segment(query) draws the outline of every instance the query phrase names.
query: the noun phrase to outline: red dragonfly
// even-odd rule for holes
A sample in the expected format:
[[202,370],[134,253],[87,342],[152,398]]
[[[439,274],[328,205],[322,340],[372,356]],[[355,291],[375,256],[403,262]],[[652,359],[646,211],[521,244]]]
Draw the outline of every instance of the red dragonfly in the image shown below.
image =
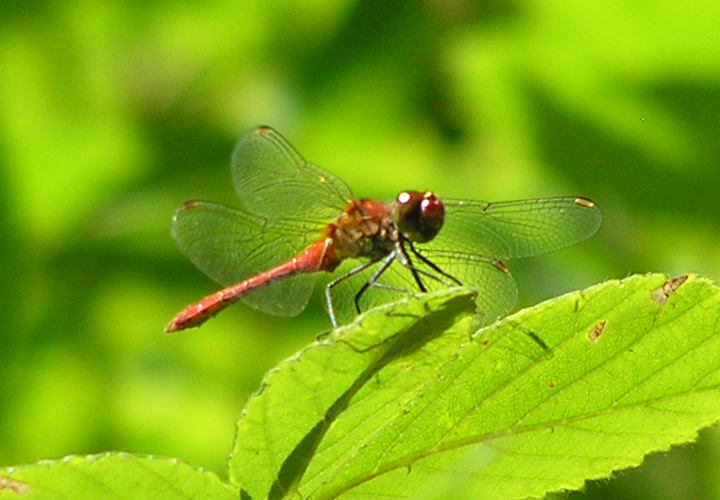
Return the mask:
[[601,224],[601,212],[590,199],[579,197],[563,197],[494,203],[453,199],[441,200],[431,192],[403,191],[390,203],[354,198],[346,184],[332,174],[306,161],[277,131],[263,125],[242,136],[234,150],[231,167],[233,184],[244,208],[240,210],[204,201],[188,201],[173,215],[172,236],[191,261],[210,277],[227,287],[180,311],[165,328],[166,333],[198,326],[240,298],[256,309],[278,315],[291,316],[299,314],[307,305],[317,273],[337,273],[325,284],[325,302],[333,328],[367,307],[397,299],[398,295],[415,290],[425,292],[451,286],[467,286],[478,290],[477,306],[487,324],[510,312],[517,300],[517,287],[502,260],[540,255],[579,243],[594,234]]

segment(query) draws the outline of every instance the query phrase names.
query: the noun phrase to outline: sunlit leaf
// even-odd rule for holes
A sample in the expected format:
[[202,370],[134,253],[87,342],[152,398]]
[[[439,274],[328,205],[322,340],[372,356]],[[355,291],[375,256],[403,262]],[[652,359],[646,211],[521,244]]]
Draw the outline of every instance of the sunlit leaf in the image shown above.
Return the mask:
[[161,500],[211,499],[215,500],[236,499],[238,495],[233,488],[222,482],[215,474],[195,469],[177,460],[151,457],[143,457],[122,453],[108,453],[94,456],[72,456],[59,460],[49,460],[36,464],[0,470],[0,499],[21,498],[25,500],[102,499],[107,500],[137,498]]
[[356,323],[319,341],[269,372],[260,392],[251,399],[238,423],[237,441],[231,460],[231,479],[251,498],[523,498],[581,486],[586,479],[610,476],[615,470],[639,465],[646,454],[693,440],[698,430],[720,418],[720,338],[717,334],[719,296],[717,288],[708,281],[693,277],[671,280],[659,274],[608,282],[528,309],[473,334],[470,295],[454,291],[367,314]]

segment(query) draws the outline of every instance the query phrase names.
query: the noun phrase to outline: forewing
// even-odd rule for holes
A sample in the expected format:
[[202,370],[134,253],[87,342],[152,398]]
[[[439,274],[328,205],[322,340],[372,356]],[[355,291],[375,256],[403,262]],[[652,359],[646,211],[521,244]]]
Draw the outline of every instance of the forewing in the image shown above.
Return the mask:
[[[174,215],[171,233],[180,248],[193,264],[215,281],[227,286],[244,280],[289,260],[305,249],[317,232],[306,226],[303,231],[276,221],[271,225],[263,218],[214,203],[198,201],[192,201],[184,204]],[[302,311],[308,302],[314,280],[313,275],[299,275],[278,280],[241,298],[254,308],[273,314],[292,316]]]
[[280,133],[267,126],[261,126],[249,132],[240,139],[234,150],[231,167],[233,184],[244,208],[251,213],[270,218],[305,219],[327,224],[338,216],[352,196],[350,190],[345,183],[332,174],[306,161],[287,141]]
[[445,222],[437,237],[423,247],[478,255],[500,260],[534,256],[562,249],[576,244],[592,236],[600,227],[602,218],[600,210],[590,200],[574,197],[560,197],[495,203],[460,200],[445,200]]

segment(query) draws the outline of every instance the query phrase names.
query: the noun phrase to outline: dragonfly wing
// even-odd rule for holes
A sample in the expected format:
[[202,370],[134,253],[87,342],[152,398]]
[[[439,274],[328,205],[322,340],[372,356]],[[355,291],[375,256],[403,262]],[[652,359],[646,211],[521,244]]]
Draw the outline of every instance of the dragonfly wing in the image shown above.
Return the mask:
[[261,126],[245,134],[236,145],[232,159],[232,179],[237,194],[246,210],[264,217],[294,219],[299,217],[327,224],[338,216],[352,197],[351,191],[344,182],[332,174],[306,161],[280,133],[267,126]]
[[444,202],[446,212],[443,227],[436,238],[422,247],[430,249],[455,250],[469,254],[482,255],[496,259],[508,259],[534,256],[562,249],[576,244],[592,236],[600,227],[602,218],[600,210],[590,200],[574,197],[560,197],[495,203],[460,200],[448,200]]
[[316,275],[304,274],[289,276],[243,296],[241,300],[251,307],[262,312],[279,316],[295,316],[304,311],[309,301],[316,279]]
[[[174,215],[171,233],[180,248],[193,264],[214,280],[224,285],[231,285],[263,272],[294,257],[309,244],[313,236],[317,238],[317,230],[298,231],[297,227],[286,227],[281,223],[268,224],[263,218],[214,203],[198,201],[192,201],[184,204]],[[256,309],[273,314],[290,316],[298,314],[305,308],[312,290],[314,275],[298,275],[275,281],[244,296],[243,300]]]
[[[482,325],[490,324],[505,316],[515,308],[518,298],[518,292],[516,283],[509,271],[503,266],[498,266],[494,259],[472,253],[444,250],[426,251],[418,250],[421,254],[445,273],[460,281],[462,285],[473,289],[477,291],[476,301],[478,314],[483,318]],[[439,276],[426,266],[422,266],[415,257],[412,262],[417,266],[435,275],[437,279],[423,278],[423,282],[427,288],[432,290],[455,285],[447,276]]]

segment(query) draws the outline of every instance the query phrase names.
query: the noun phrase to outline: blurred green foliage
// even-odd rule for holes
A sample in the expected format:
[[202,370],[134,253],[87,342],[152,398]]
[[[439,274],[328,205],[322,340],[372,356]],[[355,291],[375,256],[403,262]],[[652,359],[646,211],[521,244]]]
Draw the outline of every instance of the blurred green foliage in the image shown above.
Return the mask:
[[[608,278],[649,271],[719,275],[720,95],[720,3],[649,1],[591,3],[559,2],[323,0],[139,2],[73,0],[66,2],[4,2],[0,7],[0,292],[4,320],[0,336],[0,464],[15,464],[68,454],[116,450],[173,456],[222,472],[238,411],[265,371],[328,327],[319,299],[299,318],[272,318],[238,304],[199,330],[166,337],[161,328],[180,308],[217,288],[181,255],[168,235],[171,213],[184,199],[203,198],[235,205],[227,164],[236,137],[260,122],[277,127],[308,159],[342,176],[360,197],[392,197],[398,190],[431,188],[441,195],[491,200],[577,194],[592,198],[604,209],[604,228],[593,240],[558,255],[509,264],[519,282],[522,306]],[[589,498],[718,498],[719,489],[720,433],[708,431],[697,446],[650,459],[649,466],[612,482],[588,487]]]

